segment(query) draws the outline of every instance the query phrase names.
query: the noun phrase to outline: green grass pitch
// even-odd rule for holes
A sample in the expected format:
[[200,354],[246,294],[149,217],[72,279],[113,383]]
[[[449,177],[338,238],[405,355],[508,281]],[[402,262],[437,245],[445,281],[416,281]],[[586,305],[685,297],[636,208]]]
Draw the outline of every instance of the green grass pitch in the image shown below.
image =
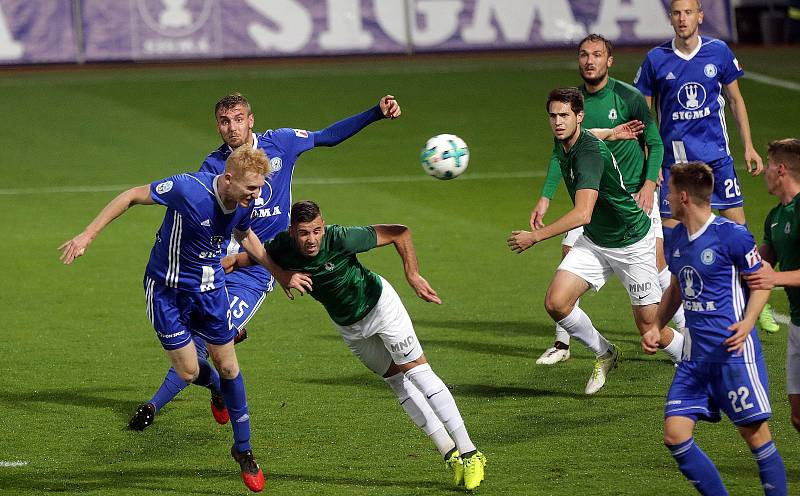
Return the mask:
[[[0,71],[3,108],[0,219],[4,234],[0,328],[0,494],[177,495],[246,494],[230,455],[231,428],[213,423],[206,391],[192,387],[161,412],[153,426],[140,433],[123,429],[137,404],[149,398],[169,366],[145,315],[141,276],[163,209],[138,207],[110,226],[73,267],[60,265],[55,247],[81,230],[118,191],[196,167],[219,142],[212,118],[213,103],[223,94],[236,89],[251,98],[258,130],[280,127],[316,129],[371,106],[385,93],[396,94],[404,113],[398,121],[377,123],[335,149],[315,149],[301,158],[295,173],[294,199],[317,199],[329,222],[344,224],[403,223],[412,227],[422,271],[444,300],[442,307],[423,303],[405,284],[400,260],[391,247],[361,256],[362,261],[391,281],[403,297],[434,370],[450,385],[472,437],[490,460],[481,493],[512,495],[681,495],[693,493],[661,442],[663,400],[674,370],[665,357],[643,355],[624,291],[616,281],[581,302],[599,329],[623,348],[626,357],[600,394],[587,398],[582,392],[592,364],[590,354],[578,344],[570,361],[553,367],[536,367],[533,359],[552,342],[553,324],[543,309],[544,292],[561,255],[559,240],[550,240],[519,256],[508,251],[505,240],[512,229],[525,228],[541,187],[552,144],[543,102],[549,89],[579,82],[572,51],[557,53],[281,62],[209,66],[103,67],[90,70]],[[248,326],[251,338],[237,349],[248,391],[255,454],[267,474],[266,495],[456,495],[440,457],[398,406],[387,386],[351,356],[319,305],[308,296],[291,302],[276,290]],[[763,157],[769,139],[799,135],[800,92],[744,78],[740,84],[748,107],[756,146]],[[695,436],[719,468],[732,495],[761,495],[755,461],[729,421],[700,425]],[[784,380],[786,327],[779,334],[762,337],[770,375],[773,432],[788,469],[791,494],[800,491],[800,442],[789,422]],[[471,153],[469,170],[457,180],[444,182],[424,176],[417,157],[427,137],[451,132],[467,140]],[[800,61],[789,49],[736,50],[746,70],[800,84]],[[751,178],[742,171],[742,146],[730,115],[728,123],[751,226],[760,240],[764,216],[776,200],[768,196],[762,178]],[[611,75],[630,81],[645,49],[619,53]],[[552,220],[569,208],[563,186],[547,217]],[[775,290],[771,302],[786,315],[785,294]]]

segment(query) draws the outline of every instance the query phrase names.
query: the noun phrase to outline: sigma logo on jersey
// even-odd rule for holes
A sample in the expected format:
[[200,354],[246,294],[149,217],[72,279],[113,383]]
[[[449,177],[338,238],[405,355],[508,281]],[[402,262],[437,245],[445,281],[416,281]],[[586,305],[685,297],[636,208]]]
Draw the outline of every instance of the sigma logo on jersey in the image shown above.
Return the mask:
[[272,217],[273,216],[282,214],[278,205],[271,207],[268,204],[272,197],[273,191],[269,182],[265,182],[264,186],[262,186],[262,196],[253,200],[254,207],[251,215],[251,219]]
[[156,192],[159,194],[164,194],[168,192],[172,189],[173,185],[173,181],[169,180],[161,183],[156,186]]
[[672,117],[673,120],[690,120],[702,118],[710,115],[710,107],[700,108],[704,105],[707,96],[706,91],[702,84],[695,82],[684,83],[678,91],[677,98],[679,103],[686,111],[673,112]]
[[748,268],[752,268],[757,265],[761,261],[761,257],[757,246],[754,246],[752,250],[748,252],[745,256],[748,266]]
[[682,291],[685,297],[691,300],[697,299],[702,294],[703,286],[703,282],[699,273],[692,266],[683,266],[678,273]]
[[709,78],[714,78],[717,74],[717,67],[713,64],[706,64],[704,68],[704,74]]
[[294,132],[297,137],[304,138],[308,138],[308,130],[294,129]]
[[270,168],[272,172],[277,172],[281,170],[282,166],[282,159],[279,157],[274,157],[270,159]]

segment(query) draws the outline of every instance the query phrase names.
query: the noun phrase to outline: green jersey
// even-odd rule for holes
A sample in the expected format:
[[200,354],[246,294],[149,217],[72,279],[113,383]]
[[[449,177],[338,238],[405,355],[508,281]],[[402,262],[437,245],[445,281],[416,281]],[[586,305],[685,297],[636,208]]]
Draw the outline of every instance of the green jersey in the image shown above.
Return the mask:
[[[594,128],[609,129],[632,120],[639,120],[646,126],[643,135],[638,140],[620,140],[605,142],[615,159],[622,174],[626,190],[631,194],[638,193],[646,179],[657,183],[659,169],[663,160],[664,148],[656,125],[651,116],[643,95],[635,88],[621,81],[609,77],[608,82],[603,88],[594,93],[589,93],[584,85],[580,86],[584,99],[584,118],[581,128],[590,129]],[[558,184],[560,169],[551,156],[551,161],[541,196],[552,199]],[[648,153],[646,158],[644,151],[646,145]]]
[[375,306],[382,292],[382,285],[379,276],[363,266],[357,259],[356,253],[369,251],[377,245],[377,236],[374,227],[344,227],[336,225],[330,225],[325,227],[319,253],[312,258],[306,258],[300,253],[288,231],[282,232],[264,246],[275,263],[286,270],[306,272],[310,274],[312,281],[312,290],[309,294],[323,305],[332,320],[342,326],[350,325],[360,320]]
[[650,228],[651,221],[645,212],[638,206],[624,186],[623,178],[612,154],[604,143],[586,130],[582,128],[579,138],[569,151],[565,152],[562,142],[554,138],[554,153],[559,163],[564,182],[574,204],[576,191],[582,189],[593,189],[599,192],[590,223],[584,226],[584,233],[592,242],[601,247],[616,248],[628,246],[644,238]]
[[[798,194],[786,205],[780,204],[773,208],[766,218],[764,228],[764,243],[772,249],[777,256],[778,267],[782,271],[791,271],[800,269],[800,194]],[[790,305],[791,321],[794,325],[800,325],[800,287],[785,287]]]

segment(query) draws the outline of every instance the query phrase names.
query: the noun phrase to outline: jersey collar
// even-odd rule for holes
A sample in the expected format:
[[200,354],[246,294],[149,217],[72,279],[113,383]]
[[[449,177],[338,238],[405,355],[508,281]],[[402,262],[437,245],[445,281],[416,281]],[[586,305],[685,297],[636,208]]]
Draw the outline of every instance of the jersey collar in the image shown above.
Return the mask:
[[[253,144],[252,147],[253,149],[257,149],[258,147],[257,135],[255,133],[251,133],[252,137]],[[233,151],[232,147],[226,143],[225,145],[227,146],[228,153],[232,153]]]
[[691,243],[693,241],[702,235],[712,223],[715,219],[713,212],[709,218],[706,222],[698,231],[693,234],[688,234],[687,230],[688,239]]
[[236,209],[235,205],[233,209],[227,209],[224,204],[219,194],[217,185],[220,174],[214,177],[212,184],[215,198],[219,206],[225,215],[233,213]]
[[702,37],[698,34],[698,42],[697,46],[691,53],[687,55],[682,52],[676,48],[675,43],[675,38],[672,39],[671,46],[674,53],[679,57],[687,61],[693,59],[695,55],[699,52],[703,44]]

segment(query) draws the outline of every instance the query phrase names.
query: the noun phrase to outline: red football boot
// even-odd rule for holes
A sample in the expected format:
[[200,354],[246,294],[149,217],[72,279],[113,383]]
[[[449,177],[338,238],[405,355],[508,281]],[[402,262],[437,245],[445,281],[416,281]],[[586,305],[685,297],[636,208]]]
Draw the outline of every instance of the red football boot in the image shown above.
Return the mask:
[[259,492],[263,490],[265,483],[263,472],[255,460],[251,450],[243,452],[238,452],[232,446],[231,451],[232,456],[240,465],[242,478],[245,485],[253,492]]
[[217,423],[223,425],[229,422],[230,417],[223,398],[222,394],[218,393],[212,392],[212,395],[210,405],[211,411],[214,418]]

